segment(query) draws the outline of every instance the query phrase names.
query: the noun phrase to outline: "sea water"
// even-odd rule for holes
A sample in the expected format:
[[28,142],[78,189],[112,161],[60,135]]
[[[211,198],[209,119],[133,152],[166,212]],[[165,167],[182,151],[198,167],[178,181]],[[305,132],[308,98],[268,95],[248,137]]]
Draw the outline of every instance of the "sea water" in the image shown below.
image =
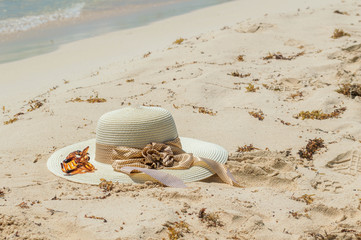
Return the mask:
[[0,0],[0,63],[13,61],[52,51],[62,44],[81,39],[94,36],[113,31],[140,26],[154,21],[181,14],[204,7],[226,2],[231,0]]

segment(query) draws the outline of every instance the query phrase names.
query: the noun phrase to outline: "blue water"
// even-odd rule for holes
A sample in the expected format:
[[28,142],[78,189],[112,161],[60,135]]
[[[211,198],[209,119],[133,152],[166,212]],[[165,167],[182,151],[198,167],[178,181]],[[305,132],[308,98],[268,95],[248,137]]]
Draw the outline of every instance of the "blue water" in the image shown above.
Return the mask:
[[184,13],[201,8],[230,1],[232,0],[0,0],[0,63],[8,62],[25,58],[55,50],[59,45],[84,38],[90,37],[113,31],[140,26],[148,23]]

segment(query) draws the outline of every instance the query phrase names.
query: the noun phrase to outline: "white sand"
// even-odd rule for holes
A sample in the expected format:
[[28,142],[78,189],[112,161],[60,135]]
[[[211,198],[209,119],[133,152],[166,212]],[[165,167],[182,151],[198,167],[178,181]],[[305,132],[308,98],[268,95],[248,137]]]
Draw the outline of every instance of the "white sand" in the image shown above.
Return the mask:
[[[239,0],[186,14],[138,28],[113,33],[68,44],[51,53],[15,62],[0,65],[1,80],[0,107],[6,106],[0,117],[1,123],[10,119],[20,111],[19,120],[11,124],[0,126],[0,193],[0,238],[5,239],[156,239],[169,238],[170,226],[182,232],[184,239],[325,239],[356,239],[361,236],[361,165],[360,158],[361,132],[360,97],[351,98],[335,92],[340,83],[361,83],[360,64],[361,44],[361,4],[356,1],[285,1],[243,1]],[[158,105],[169,110],[175,119],[179,135],[217,143],[233,153],[241,146],[252,144],[259,149],[230,159],[228,166],[244,188],[237,188],[222,184],[215,176],[206,181],[188,184],[189,188],[181,190],[150,185],[117,186],[109,195],[98,187],[72,183],[54,176],[46,169],[46,160],[55,150],[79,141],[94,138],[97,119],[105,112],[129,105]],[[292,117],[302,111],[320,110],[329,114],[340,107],[348,107],[339,117],[323,120],[302,120]],[[317,137],[323,138],[326,147],[317,152],[311,160],[301,159],[297,153],[309,140]],[[85,99],[97,95],[108,100],[104,103],[68,102],[72,97]],[[202,208],[218,217],[215,226],[197,216]],[[269,54],[278,52],[284,57],[294,56],[293,60],[263,59]],[[334,39],[330,38],[337,27],[352,35]],[[30,99],[44,102],[40,108],[28,112]],[[261,110],[264,114],[264,121],[253,118],[248,112]],[[193,106],[204,107],[213,111],[215,116],[199,113]],[[181,220],[190,225],[188,230],[172,224]],[[228,75],[236,71],[247,76],[242,78]],[[246,92],[250,83],[257,88],[256,92]],[[181,37],[187,39],[179,45],[171,43]],[[237,55],[244,55],[244,61],[237,61]],[[348,14],[336,14],[335,10],[346,11]],[[303,96],[290,96],[301,91]],[[304,201],[309,194],[313,201]],[[28,208],[17,206],[24,202]],[[89,218],[94,216],[108,220]]]

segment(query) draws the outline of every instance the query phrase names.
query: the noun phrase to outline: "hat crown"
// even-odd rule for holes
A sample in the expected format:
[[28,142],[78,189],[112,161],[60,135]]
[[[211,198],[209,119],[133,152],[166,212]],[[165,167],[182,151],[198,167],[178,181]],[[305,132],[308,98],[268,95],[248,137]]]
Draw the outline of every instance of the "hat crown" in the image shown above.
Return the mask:
[[157,107],[128,107],[109,112],[101,116],[97,124],[96,135],[96,142],[105,145],[122,146],[138,148],[144,148],[149,142],[164,142],[172,140],[178,137],[178,135],[172,115],[165,109]]

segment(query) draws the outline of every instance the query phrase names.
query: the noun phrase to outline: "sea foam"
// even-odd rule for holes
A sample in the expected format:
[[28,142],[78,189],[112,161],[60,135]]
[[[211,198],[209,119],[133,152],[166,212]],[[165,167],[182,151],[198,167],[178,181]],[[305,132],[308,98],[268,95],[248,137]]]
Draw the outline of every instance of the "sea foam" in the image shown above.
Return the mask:
[[52,13],[33,16],[27,16],[19,18],[15,18],[3,20],[0,21],[0,34],[8,34],[18,32],[23,32],[38,27],[47,23],[57,21],[61,21],[66,19],[77,18],[81,15],[82,10],[86,3],[77,3],[71,7],[63,9],[60,9]]

